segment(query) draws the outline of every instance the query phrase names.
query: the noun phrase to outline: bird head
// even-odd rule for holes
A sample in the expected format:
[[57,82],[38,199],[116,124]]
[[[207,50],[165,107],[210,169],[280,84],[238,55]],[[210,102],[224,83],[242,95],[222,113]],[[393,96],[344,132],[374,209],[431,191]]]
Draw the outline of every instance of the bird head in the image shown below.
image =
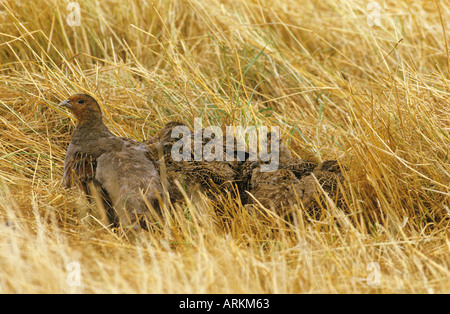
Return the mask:
[[85,94],[76,94],[71,96],[66,100],[62,101],[59,105],[60,107],[64,107],[68,109],[73,113],[79,124],[83,124],[89,122],[102,121],[102,115],[100,107],[97,102],[92,96]]

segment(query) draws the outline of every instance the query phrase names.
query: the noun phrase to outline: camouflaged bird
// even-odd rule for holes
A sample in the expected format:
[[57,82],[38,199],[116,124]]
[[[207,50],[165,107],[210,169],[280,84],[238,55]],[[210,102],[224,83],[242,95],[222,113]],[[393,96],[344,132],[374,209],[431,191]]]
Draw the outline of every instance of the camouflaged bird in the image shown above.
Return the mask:
[[271,151],[272,143],[274,141],[278,141],[278,145],[275,145],[275,153],[278,153],[278,158],[279,162],[278,169],[287,169],[293,172],[298,179],[310,174],[317,167],[316,163],[297,158],[293,158],[289,148],[286,145],[281,139],[278,134],[274,132],[267,133],[267,140],[265,143],[269,152]]
[[[239,152],[236,138],[227,136],[222,138],[222,144],[215,147],[221,149],[215,154],[225,160],[229,157],[224,149],[228,141],[232,142],[232,161],[200,160],[195,160],[195,134],[191,133],[187,126],[179,122],[170,122],[151,140],[157,143],[163,156],[164,163],[159,164],[165,168],[168,181],[168,188],[172,201],[183,199],[183,194],[175,183],[177,180],[181,185],[183,190],[189,195],[200,191],[212,197],[231,191],[237,191],[242,204],[260,204],[275,211],[280,215],[285,216],[300,200],[306,208],[313,209],[317,207],[316,196],[318,192],[316,178],[324,191],[332,195],[336,193],[338,182],[342,176],[336,173],[338,168],[335,161],[327,161],[319,166],[314,162],[293,158],[289,149],[275,132],[270,132],[262,142],[265,147],[263,151],[273,158],[275,153],[278,161],[275,170],[263,172],[261,167],[273,161],[250,160],[248,152]],[[173,153],[174,144],[180,140],[180,132],[175,129],[177,127],[183,128],[192,135],[186,139],[189,149],[187,153],[189,160],[174,161]],[[197,148],[204,149],[211,137],[205,136],[205,128],[200,133],[201,143]],[[243,160],[238,160],[238,154],[244,156]]]
[[111,222],[136,229],[140,229],[140,224],[146,219],[150,219],[152,208],[158,213],[162,190],[160,179],[152,160],[148,157],[149,151],[147,145],[134,140],[116,136],[110,132],[103,122],[101,109],[97,102],[92,96],[85,94],[78,94],[70,96],[67,100],[60,103],[59,107],[64,107],[71,111],[77,121],[76,127],[72,135],[65,159],[63,180],[66,187],[79,186],[88,196],[100,195],[103,201],[102,205],[105,209]]
[[295,205],[299,205],[299,200],[305,209],[316,217],[321,207],[317,201],[324,192],[339,206],[342,198],[342,194],[338,188],[339,184],[344,180],[341,170],[337,161],[330,160],[318,165],[316,163],[297,158],[293,158],[290,151],[276,133],[271,132],[267,134],[267,139],[264,143],[267,147],[268,153],[272,149],[271,145],[274,140],[278,140],[278,145],[274,146],[279,160],[278,169],[270,171],[262,171],[262,165],[266,163],[260,160],[253,162],[249,160],[244,163],[242,167],[242,173],[243,181],[247,182],[244,188],[248,195],[245,199],[245,203],[256,205],[259,204],[267,208],[275,211],[279,216],[286,217]]
[[[321,208],[327,208],[327,201],[323,196],[324,191],[328,197],[337,207],[341,207],[344,205],[343,200],[343,195],[340,186],[343,186],[345,180],[342,173],[342,169],[337,161],[333,160],[328,160],[318,165],[310,175],[303,177],[302,182],[305,188],[303,198],[303,202],[309,214],[315,219],[319,219],[320,217]],[[316,200],[320,199],[320,203]]]
[[[343,194],[339,187],[344,181],[344,177],[337,161],[330,160],[318,165],[308,174],[304,173],[300,176],[289,169],[283,167],[274,171],[268,172],[262,172],[260,166],[257,166],[253,169],[248,191],[248,204],[257,205],[261,205],[273,211],[283,218],[289,217],[295,207],[301,204],[310,216],[315,219],[319,219],[321,215],[321,209],[327,208],[325,194],[336,206],[341,207],[343,204]],[[302,164],[299,160],[298,164]]]
[[[251,193],[255,191],[255,184],[263,180],[266,189],[277,189],[277,187],[271,183],[270,174],[271,172],[274,177],[278,177],[279,169],[285,169],[284,173],[294,174],[297,179],[299,179],[312,173],[312,172],[318,164],[315,163],[292,157],[291,151],[281,139],[277,133],[273,132],[269,132],[262,142],[263,147],[262,150],[267,153],[269,157],[276,159],[274,161],[267,158],[265,162],[261,160],[260,155],[256,160],[248,159],[241,166],[241,171],[240,173],[242,190],[241,195],[243,204],[249,203],[254,203],[254,200],[250,200],[249,196],[247,192]],[[263,171],[262,165],[268,165],[274,164]],[[283,204],[286,206],[289,204]]]
[[308,161],[301,159],[297,159],[291,158],[293,159],[288,159],[283,162],[285,163],[280,164],[280,168],[289,170],[293,172],[298,179],[302,179],[302,178],[311,174],[317,166],[317,164],[313,162]]
[[296,177],[292,171],[285,169],[279,169],[269,172],[261,172],[259,168],[254,168],[249,193],[250,194],[248,204],[261,205],[271,210],[280,216],[285,217],[290,214],[292,208],[302,200],[304,192],[304,187],[301,181]]
[[[169,194],[171,201],[175,202],[184,199],[183,191],[180,188],[189,196],[201,192],[213,198],[233,189],[232,185],[236,178],[237,174],[237,170],[230,164],[225,161],[197,159],[195,151],[195,136],[185,124],[174,121],[166,124],[158,134],[148,141],[153,158],[159,166],[159,170],[161,178],[165,178],[167,182],[166,188]],[[202,150],[208,141],[203,138],[201,142],[197,147]],[[175,156],[183,155],[182,159]],[[186,142],[186,146],[182,145]],[[178,181],[179,185],[175,182]]]

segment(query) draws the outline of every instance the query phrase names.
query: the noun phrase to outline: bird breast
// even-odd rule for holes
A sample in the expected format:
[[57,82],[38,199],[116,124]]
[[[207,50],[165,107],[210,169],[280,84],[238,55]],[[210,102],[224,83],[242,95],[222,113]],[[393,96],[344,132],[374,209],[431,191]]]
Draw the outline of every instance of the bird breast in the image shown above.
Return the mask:
[[153,193],[155,189],[159,190],[158,182],[159,184],[158,174],[152,162],[148,160],[143,152],[137,149],[130,148],[126,148],[120,151],[116,151],[105,153],[98,158],[96,178],[103,187],[107,190],[114,204],[120,203],[121,199],[130,195],[138,193],[141,189],[144,193],[147,191]]

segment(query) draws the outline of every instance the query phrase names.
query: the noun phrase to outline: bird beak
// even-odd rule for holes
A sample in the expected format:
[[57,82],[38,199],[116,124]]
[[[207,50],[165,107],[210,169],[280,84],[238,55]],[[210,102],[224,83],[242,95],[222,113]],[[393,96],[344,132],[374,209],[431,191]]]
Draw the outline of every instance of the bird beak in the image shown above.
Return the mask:
[[69,110],[72,106],[69,101],[70,100],[65,100],[61,102],[58,106],[58,107],[62,107],[69,108]]

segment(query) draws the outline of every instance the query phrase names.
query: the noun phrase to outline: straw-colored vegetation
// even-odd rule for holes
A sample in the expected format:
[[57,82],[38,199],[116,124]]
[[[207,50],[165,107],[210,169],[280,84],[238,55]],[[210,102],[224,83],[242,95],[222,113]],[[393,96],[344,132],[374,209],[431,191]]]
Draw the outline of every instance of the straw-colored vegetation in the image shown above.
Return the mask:
[[[81,7],[81,25],[72,27],[67,24],[69,2],[53,0],[17,1],[1,0],[0,5],[0,293],[10,293],[422,293],[450,293],[450,105],[450,7],[448,1],[376,1],[380,6],[380,24],[375,26],[377,7],[368,7],[369,1],[353,0],[293,1],[258,0],[76,1]],[[73,92],[89,92],[99,98],[107,124],[115,134],[143,140],[155,134],[168,121],[180,120],[192,126],[194,118],[201,117],[204,125],[280,126],[282,137],[297,156],[314,161],[338,159],[348,168],[345,212],[329,203],[321,220],[309,221],[299,208],[296,222],[288,225],[276,217],[258,221],[239,204],[229,199],[226,213],[217,212],[215,204],[205,199],[170,208],[164,227],[128,237],[101,224],[94,207],[77,191],[66,190],[60,185],[65,151],[74,127],[74,119],[55,105]],[[81,276],[76,278],[78,264]]]

